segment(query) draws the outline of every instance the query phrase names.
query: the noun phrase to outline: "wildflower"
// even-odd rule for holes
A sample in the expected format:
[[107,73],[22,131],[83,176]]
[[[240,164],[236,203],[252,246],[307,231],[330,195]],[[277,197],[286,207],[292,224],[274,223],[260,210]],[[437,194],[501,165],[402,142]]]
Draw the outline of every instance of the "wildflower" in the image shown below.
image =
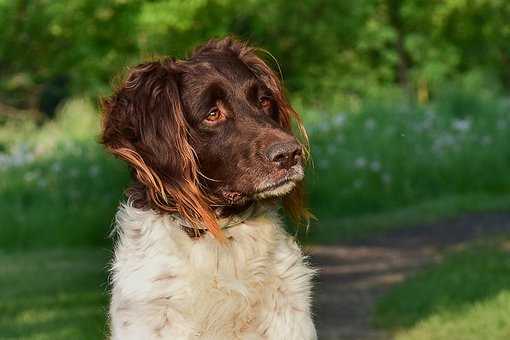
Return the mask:
[[370,164],[370,170],[372,170],[374,172],[379,172],[381,169],[381,165],[379,161],[372,161]]
[[79,176],[79,170],[75,168],[74,168],[70,170],[69,173],[70,177],[74,178]]
[[354,164],[356,168],[361,169],[365,167],[367,163],[367,161],[362,157],[360,157],[355,160]]
[[35,159],[34,155],[30,152],[30,150],[27,145],[23,144],[17,148],[9,155],[5,155],[7,156],[4,161],[7,167],[15,167],[22,166],[28,164],[34,160]]
[[329,131],[330,128],[330,124],[326,123],[328,122],[323,122],[318,125],[318,131],[321,132],[325,132]]
[[365,124],[365,128],[368,130],[374,130],[376,127],[376,123],[374,119],[370,118],[366,120]]
[[501,119],[500,118],[497,122],[496,126],[498,130],[505,130],[507,127],[507,122],[505,120]]
[[8,166],[8,158],[7,154],[0,153],[0,168],[7,168]]
[[74,199],[78,199],[80,196],[80,191],[75,189],[71,189],[69,192],[70,197],[74,200]]
[[432,148],[433,148],[434,152],[440,154],[444,151],[445,148],[452,147],[456,144],[456,139],[450,134],[442,134],[444,135],[440,135],[434,140]]
[[353,182],[353,186],[355,189],[359,189],[363,187],[363,180],[359,179],[357,179]]
[[481,138],[481,144],[484,145],[488,145],[492,144],[492,139],[491,137],[486,135]]
[[344,124],[345,120],[345,114],[343,113],[339,113],[338,116],[337,114],[333,120],[333,125],[338,126],[340,126]]
[[436,112],[430,109],[427,109],[424,113],[426,118],[429,119],[434,119],[436,115]]
[[388,185],[389,184],[392,182],[392,178],[391,174],[385,173],[384,173],[381,178],[383,183]]
[[336,146],[333,144],[329,144],[331,145],[328,145],[327,149],[327,153],[331,155],[334,155],[336,152]]
[[46,188],[48,185],[48,183],[46,179],[44,178],[40,178],[38,182],[37,181],[37,186],[42,189]]
[[471,127],[471,121],[468,119],[457,119],[452,122],[452,128],[460,132],[467,132]]
[[323,169],[327,169],[329,167],[330,163],[328,159],[320,159],[318,163],[319,168]]
[[51,167],[51,171],[55,173],[60,173],[61,169],[62,171],[62,167],[61,163],[57,162],[55,162]]
[[37,178],[38,174],[34,172],[29,171],[24,174],[23,178],[26,183],[30,183],[32,182]]
[[97,177],[98,173],[99,175],[100,170],[99,166],[95,165],[94,165],[89,168],[89,176],[92,177]]

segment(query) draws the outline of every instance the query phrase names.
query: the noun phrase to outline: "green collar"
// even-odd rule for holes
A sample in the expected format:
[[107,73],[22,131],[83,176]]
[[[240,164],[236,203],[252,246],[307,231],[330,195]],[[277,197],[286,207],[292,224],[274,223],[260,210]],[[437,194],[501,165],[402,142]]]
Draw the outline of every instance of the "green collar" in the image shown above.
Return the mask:
[[[234,215],[224,218],[219,219],[218,222],[221,229],[224,230],[237,226],[243,223],[249,219],[260,216],[265,210],[260,204],[254,203],[242,212],[239,214]],[[186,232],[190,232],[194,230],[200,234],[207,231],[207,228],[203,227],[194,227],[187,221],[181,218],[176,215],[171,215],[171,218],[183,228]]]
[[220,219],[219,218],[218,222],[222,230],[228,229],[236,226],[240,224],[253,217],[259,216],[261,212],[260,206],[254,202],[252,205],[239,214],[233,215],[229,217]]

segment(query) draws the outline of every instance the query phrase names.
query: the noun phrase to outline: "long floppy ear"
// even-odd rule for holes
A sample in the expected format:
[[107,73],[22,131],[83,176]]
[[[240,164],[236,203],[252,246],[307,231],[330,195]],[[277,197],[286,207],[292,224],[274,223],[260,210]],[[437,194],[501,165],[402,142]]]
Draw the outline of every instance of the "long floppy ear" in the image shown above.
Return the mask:
[[[300,115],[292,108],[287,99],[282,85],[280,79],[268,65],[257,54],[255,49],[250,47],[246,44],[238,41],[232,38],[227,38],[219,41],[213,41],[209,48],[229,49],[234,53],[239,56],[239,58],[254,74],[258,78],[270,89],[273,94],[279,110],[279,122],[282,127],[290,133],[293,133],[293,126],[298,130],[298,139],[302,147],[305,163],[309,158],[309,140]],[[314,217],[307,208],[305,202],[305,196],[304,183],[301,181],[291,193],[284,198],[283,203],[285,209],[296,223],[300,224],[304,221],[308,226],[309,220]]]
[[101,141],[111,153],[128,162],[137,180],[145,191],[143,197],[152,208],[165,212],[178,213],[186,219],[195,227],[205,226],[218,238],[223,239],[216,217],[209,207],[208,200],[201,190],[198,179],[198,171],[194,151],[189,142],[189,127],[184,115],[179,92],[179,65],[170,59],[139,64],[131,70],[126,79],[112,97],[103,100],[103,132]]

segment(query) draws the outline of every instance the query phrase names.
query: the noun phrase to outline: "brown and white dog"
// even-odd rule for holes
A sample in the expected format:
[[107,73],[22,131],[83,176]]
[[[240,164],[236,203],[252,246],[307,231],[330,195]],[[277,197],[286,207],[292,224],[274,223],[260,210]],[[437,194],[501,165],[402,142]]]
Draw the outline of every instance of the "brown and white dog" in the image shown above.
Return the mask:
[[[285,232],[276,212],[276,201],[281,197],[285,208],[295,220],[308,219],[309,215],[303,204],[302,182],[307,151],[306,136],[299,117],[286,100],[279,79],[249,46],[230,38],[210,41],[196,49],[190,58],[183,60],[166,59],[145,63],[134,67],[114,95],[104,101],[102,142],[108,150],[128,163],[133,172],[134,184],[128,191],[128,201],[120,206],[116,219],[117,240],[112,268],[112,293],[110,311],[111,338],[116,340],[185,339],[267,339],[304,340],[317,339],[311,316],[311,280],[313,273],[293,238]],[[293,122],[301,132],[303,143],[294,137],[291,126]]]

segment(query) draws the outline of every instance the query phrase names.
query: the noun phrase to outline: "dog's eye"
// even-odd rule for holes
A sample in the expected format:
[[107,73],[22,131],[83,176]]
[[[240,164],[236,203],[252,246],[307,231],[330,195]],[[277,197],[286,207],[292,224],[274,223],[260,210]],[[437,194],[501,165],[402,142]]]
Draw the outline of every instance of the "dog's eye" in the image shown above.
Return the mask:
[[209,122],[216,122],[221,120],[225,117],[224,116],[221,110],[217,107],[213,107],[209,112],[205,120]]
[[261,106],[263,109],[267,109],[271,108],[272,104],[272,102],[270,98],[268,97],[262,97],[258,99]]

